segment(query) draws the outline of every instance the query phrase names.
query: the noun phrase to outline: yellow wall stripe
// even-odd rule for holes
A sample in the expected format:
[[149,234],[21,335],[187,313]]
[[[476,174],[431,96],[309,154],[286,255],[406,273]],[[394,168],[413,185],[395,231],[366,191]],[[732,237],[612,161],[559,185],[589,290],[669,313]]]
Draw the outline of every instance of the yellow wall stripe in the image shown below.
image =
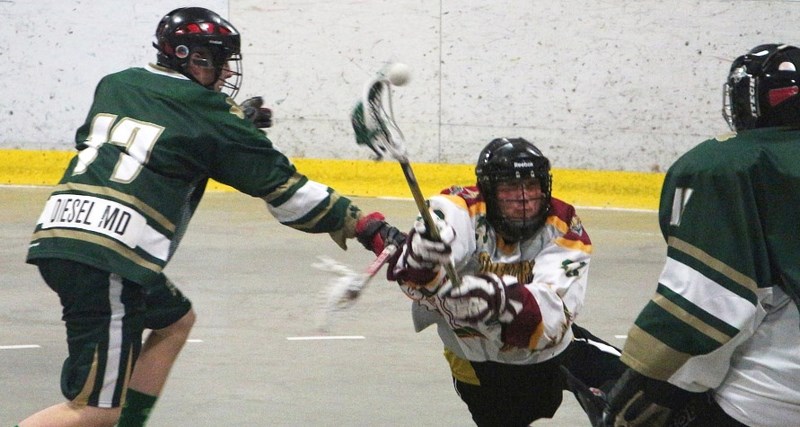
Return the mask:
[[[657,210],[664,173],[553,169],[554,184],[553,195],[576,206],[586,206]],[[398,162],[387,160],[379,162],[367,160],[299,159],[292,159],[299,171],[311,179],[328,185],[345,195],[368,197],[383,197],[412,198]],[[0,150],[0,184],[27,185],[55,185],[59,180],[66,165],[75,152],[36,150],[6,150]],[[474,165],[414,163],[413,168],[424,195],[432,195],[451,185],[470,185],[474,183]],[[209,186],[210,190],[232,191],[229,187],[212,181]]]

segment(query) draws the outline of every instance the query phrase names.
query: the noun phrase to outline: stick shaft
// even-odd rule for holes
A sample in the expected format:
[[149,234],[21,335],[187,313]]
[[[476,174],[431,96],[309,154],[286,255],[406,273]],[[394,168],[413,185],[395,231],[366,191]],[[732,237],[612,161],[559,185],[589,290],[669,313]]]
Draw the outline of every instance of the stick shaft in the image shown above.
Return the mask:
[[367,268],[365,272],[370,278],[374,276],[397,250],[397,246],[392,244],[386,246],[380,254],[372,262]]
[[396,245],[391,244],[386,246],[383,250],[370,264],[363,273],[359,282],[348,293],[348,298],[351,300],[358,298],[365,288],[394,254],[398,249]]
[[[422,194],[412,168],[409,162],[399,161],[400,164],[416,205],[428,231],[435,240],[441,241],[441,237],[438,229],[431,214],[425,199]],[[460,279],[452,263],[448,262],[444,266],[446,275],[455,288],[460,285]]]
[[[436,240],[441,241],[441,236],[431,215],[425,200],[421,193],[418,183],[406,154],[404,146],[404,136],[395,121],[391,100],[391,82],[383,76],[371,80],[367,83],[363,100],[363,114],[371,119],[376,131],[380,136],[368,144],[378,155],[378,159],[382,158],[384,152],[399,162],[420,214],[431,237]],[[444,265],[447,277],[454,286],[460,286],[460,279],[451,261]],[[384,108],[382,93],[386,94],[388,110]]]

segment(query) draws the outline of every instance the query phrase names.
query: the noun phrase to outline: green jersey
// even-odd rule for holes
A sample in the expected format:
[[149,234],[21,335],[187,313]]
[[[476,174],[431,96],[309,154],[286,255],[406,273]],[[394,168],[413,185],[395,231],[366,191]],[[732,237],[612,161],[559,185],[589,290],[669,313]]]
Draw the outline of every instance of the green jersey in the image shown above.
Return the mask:
[[298,173],[292,163],[276,149],[264,133],[244,118],[242,110],[226,95],[207,89],[178,73],[151,64],[145,68],[132,68],[104,77],[98,85],[87,120],[76,132],[77,155],[71,160],[63,177],[48,200],[35,228],[27,259],[33,264],[37,258],[61,258],[89,264],[145,285],[161,272],[174,252],[203,194],[208,179],[213,179],[252,196],[264,198],[272,214],[282,223],[307,232],[338,232],[357,208],[330,188],[310,180]]
[[796,217],[800,204],[800,131],[777,128],[763,128],[705,141],[677,160],[667,173],[662,191],[659,213],[661,230],[668,244],[667,259],[655,295],[639,315],[629,333],[621,360],[641,373],[660,380],[690,384],[697,377],[707,376],[706,388],[722,381],[727,369],[692,369],[716,359],[716,366],[728,367],[735,348],[750,336],[770,304],[768,296],[775,285],[797,302],[800,289],[800,227]]

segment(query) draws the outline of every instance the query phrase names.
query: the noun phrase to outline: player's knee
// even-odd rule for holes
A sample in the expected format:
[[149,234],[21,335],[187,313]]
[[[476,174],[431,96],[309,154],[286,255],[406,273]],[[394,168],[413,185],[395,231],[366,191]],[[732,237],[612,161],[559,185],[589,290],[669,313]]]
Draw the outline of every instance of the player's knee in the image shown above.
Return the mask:
[[80,425],[87,426],[91,426],[104,427],[102,426],[112,427],[116,425],[121,413],[121,407],[111,408],[103,408],[89,407],[87,406],[84,411],[84,418]]
[[196,314],[192,308],[186,314],[173,325],[177,330],[176,332],[182,333],[188,336],[196,320]]
[[52,426],[55,422],[59,425],[77,425],[87,427],[112,427],[116,425],[121,411],[121,407],[109,408],[100,408],[86,405],[85,403],[77,403],[73,401],[68,401],[51,406],[30,416],[18,424],[19,427]]
[[193,309],[190,309],[187,313],[175,322],[164,328],[158,330],[154,330],[153,333],[164,336],[179,337],[185,340],[188,336],[196,320],[196,315]]
[[186,323],[186,325],[187,329],[191,329],[194,324],[196,320],[196,314],[194,310],[190,309],[187,313],[181,320],[181,321]]

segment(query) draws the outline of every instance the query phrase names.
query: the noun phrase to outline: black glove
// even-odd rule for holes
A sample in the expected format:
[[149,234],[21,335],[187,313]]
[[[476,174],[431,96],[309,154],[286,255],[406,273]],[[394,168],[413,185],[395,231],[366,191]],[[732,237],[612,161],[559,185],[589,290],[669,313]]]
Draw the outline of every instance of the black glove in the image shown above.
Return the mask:
[[258,96],[247,99],[241,103],[241,107],[244,111],[245,119],[253,122],[256,127],[261,128],[268,128],[272,126],[272,112],[270,108],[262,107],[263,103],[263,97]]
[[605,426],[655,427],[666,426],[674,409],[682,408],[686,405],[690,398],[698,394],[689,392],[666,382],[653,379],[643,375],[632,369],[628,368],[617,381],[608,396],[609,406],[603,417]]
[[356,224],[355,230],[357,240],[367,249],[378,255],[383,251],[386,246],[392,244],[399,248],[401,248],[406,239],[406,235],[393,226],[387,223],[384,216],[378,212],[373,212],[360,218]]

